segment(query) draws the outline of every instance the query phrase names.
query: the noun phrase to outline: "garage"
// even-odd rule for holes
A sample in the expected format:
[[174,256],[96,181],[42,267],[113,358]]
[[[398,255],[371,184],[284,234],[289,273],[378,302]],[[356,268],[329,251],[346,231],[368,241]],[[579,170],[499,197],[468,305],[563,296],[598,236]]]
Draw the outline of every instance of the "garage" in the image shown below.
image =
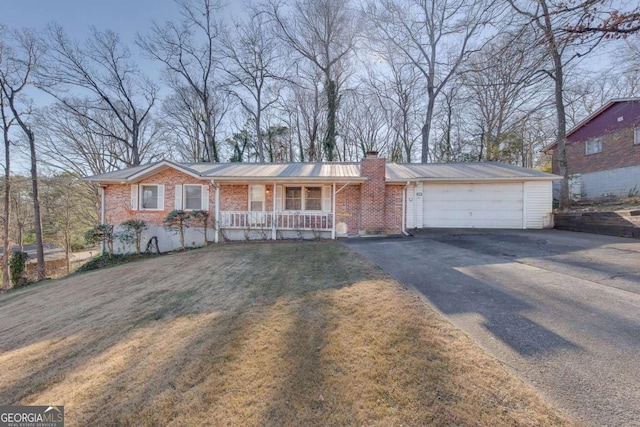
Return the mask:
[[476,228],[499,229],[539,229],[552,227],[552,182],[560,177],[538,171],[497,163],[470,163],[466,164],[436,164],[410,165],[406,164],[389,166],[387,172],[387,182],[401,182],[405,183],[406,228]]
[[464,184],[432,184],[423,186],[423,227],[432,228],[502,228],[519,229],[523,228],[523,183],[486,184],[482,183],[466,183]]

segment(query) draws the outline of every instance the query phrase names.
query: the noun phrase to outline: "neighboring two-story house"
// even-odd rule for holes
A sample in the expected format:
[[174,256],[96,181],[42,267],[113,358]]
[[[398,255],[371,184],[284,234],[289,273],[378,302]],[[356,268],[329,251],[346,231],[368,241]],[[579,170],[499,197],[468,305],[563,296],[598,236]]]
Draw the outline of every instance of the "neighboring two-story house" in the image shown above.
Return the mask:
[[[640,98],[613,99],[568,131],[566,147],[568,172],[570,176],[571,192],[574,197],[598,198],[609,195],[622,196],[634,195],[640,191]],[[552,172],[558,175],[557,154],[557,144],[553,144],[542,150],[553,155]]]

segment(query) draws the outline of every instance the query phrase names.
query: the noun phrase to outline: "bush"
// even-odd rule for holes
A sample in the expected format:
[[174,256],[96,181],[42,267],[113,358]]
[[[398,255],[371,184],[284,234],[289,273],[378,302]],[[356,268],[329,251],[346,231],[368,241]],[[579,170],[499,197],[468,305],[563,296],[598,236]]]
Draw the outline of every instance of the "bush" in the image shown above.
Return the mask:
[[109,256],[113,256],[113,225],[107,224],[102,224],[94,227],[86,232],[84,236],[86,242],[90,245],[94,245],[103,241],[104,240],[107,244],[108,252]]
[[190,218],[189,214],[182,210],[174,210],[169,212],[164,220],[165,228],[172,230],[176,230],[179,232],[181,249],[183,250],[185,249],[184,236],[184,229],[188,226],[187,222]]
[[28,254],[24,252],[14,251],[10,259],[10,275],[11,281],[15,287],[19,287],[25,284],[27,280],[25,272],[26,268],[26,262],[28,259]]
[[143,220],[130,219],[123,222],[119,225],[123,228],[123,232],[119,234],[118,238],[124,243],[134,244],[137,255],[141,253],[140,246],[142,236],[142,232],[147,228],[147,223]]
[[85,272],[94,270],[106,267],[120,264],[126,260],[126,255],[113,255],[103,254],[99,256],[92,259],[78,268],[75,272]]

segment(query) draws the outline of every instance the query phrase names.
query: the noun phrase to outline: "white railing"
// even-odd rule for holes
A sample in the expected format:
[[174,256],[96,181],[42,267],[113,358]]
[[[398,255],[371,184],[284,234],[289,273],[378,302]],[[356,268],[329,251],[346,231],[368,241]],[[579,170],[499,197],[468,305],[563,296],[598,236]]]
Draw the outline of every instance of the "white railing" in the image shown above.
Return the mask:
[[276,230],[301,230],[324,231],[331,231],[333,224],[333,218],[331,213],[289,212],[262,212],[240,211],[221,211],[219,214],[219,227],[223,229],[271,229],[275,223]]

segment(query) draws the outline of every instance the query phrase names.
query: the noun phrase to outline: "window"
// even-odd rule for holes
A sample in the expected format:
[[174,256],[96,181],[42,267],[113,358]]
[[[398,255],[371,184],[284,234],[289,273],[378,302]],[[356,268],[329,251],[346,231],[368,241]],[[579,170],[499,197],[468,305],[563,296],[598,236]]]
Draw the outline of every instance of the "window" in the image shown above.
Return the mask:
[[285,192],[285,210],[322,211],[322,187],[286,187]]
[[140,190],[141,200],[141,209],[159,209],[159,192],[158,185],[142,185]]
[[130,206],[130,210],[157,210],[161,211],[164,210],[164,185],[158,184],[146,184],[142,185],[134,184],[130,186],[131,193]]
[[319,211],[322,210],[322,191],[321,187],[305,187],[305,210],[315,210]]
[[640,128],[634,128],[634,144],[640,144]]
[[602,139],[598,138],[597,139],[593,139],[586,141],[585,148],[585,154],[588,155],[602,152]]
[[302,210],[302,187],[286,187],[285,194],[285,210]]
[[264,211],[265,193],[265,185],[250,185],[249,188],[249,211]]
[[184,185],[184,210],[198,210],[202,209],[202,185]]

